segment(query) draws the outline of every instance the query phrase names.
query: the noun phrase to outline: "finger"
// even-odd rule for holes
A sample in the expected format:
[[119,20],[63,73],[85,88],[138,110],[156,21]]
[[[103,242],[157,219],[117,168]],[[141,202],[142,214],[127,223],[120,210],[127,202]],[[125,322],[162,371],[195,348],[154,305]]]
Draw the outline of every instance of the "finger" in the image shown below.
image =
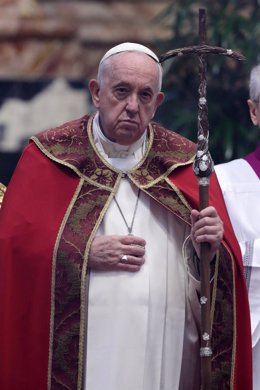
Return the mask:
[[196,225],[196,227],[194,230],[195,235],[212,234],[216,234],[219,232],[223,232],[223,227],[221,223],[215,223],[211,224],[211,223],[204,224],[201,226],[200,227],[198,222]]
[[125,264],[130,264],[139,265],[144,263],[144,250],[142,256],[134,256],[133,254],[129,253],[124,253],[124,255],[119,256],[119,258],[118,262]]
[[203,229],[199,232],[196,232],[194,235],[195,240],[197,243],[206,242],[212,243],[219,242],[222,240],[223,236],[223,231],[220,229],[215,229],[214,227],[212,228]]
[[195,238],[196,243],[198,244],[206,242],[210,244],[219,244],[221,241],[221,237],[219,236],[205,234]]
[[123,253],[129,256],[134,256],[138,258],[142,258],[145,254],[145,248],[143,246],[131,245],[125,245],[122,249]]
[[213,206],[209,206],[203,209],[199,212],[200,215],[199,216],[200,218],[209,217],[217,217],[218,215],[217,211],[216,210]]
[[132,272],[137,272],[141,269],[141,265],[137,266],[139,265],[132,265],[120,264],[119,262],[117,269],[117,270],[121,271]]
[[198,210],[194,209],[191,211],[191,222],[193,226],[195,223],[199,218],[199,214],[200,214]]
[[223,226],[221,220],[209,219],[206,217],[201,220],[197,221],[194,225],[194,229],[195,233],[199,234],[203,234],[207,232],[207,231],[212,232],[216,231],[221,230]]
[[126,262],[119,262],[117,266],[118,271],[119,270],[131,272],[138,272],[141,268],[144,262],[144,260],[143,258],[141,262],[139,258],[139,261],[131,259],[130,261],[130,259]]
[[127,235],[125,236],[121,236],[121,243],[122,243],[126,245],[134,245],[144,247],[146,245],[146,241],[142,238],[137,236],[131,235]]

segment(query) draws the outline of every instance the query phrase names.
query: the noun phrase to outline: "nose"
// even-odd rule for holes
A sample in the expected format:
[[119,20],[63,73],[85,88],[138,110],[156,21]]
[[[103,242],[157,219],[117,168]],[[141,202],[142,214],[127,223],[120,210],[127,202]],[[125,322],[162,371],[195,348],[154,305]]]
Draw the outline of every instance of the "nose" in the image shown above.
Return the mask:
[[132,95],[128,96],[126,107],[126,109],[128,112],[133,114],[138,112],[139,110],[139,103],[138,96],[135,94],[130,94]]

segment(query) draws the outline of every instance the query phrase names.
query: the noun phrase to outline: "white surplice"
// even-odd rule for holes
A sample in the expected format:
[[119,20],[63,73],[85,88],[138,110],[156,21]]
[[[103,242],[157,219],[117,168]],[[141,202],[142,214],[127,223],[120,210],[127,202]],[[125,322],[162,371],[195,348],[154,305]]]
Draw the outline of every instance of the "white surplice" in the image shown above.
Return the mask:
[[[146,240],[145,262],[140,271],[136,273],[117,271],[110,272],[90,271],[87,338],[87,351],[85,385],[85,390],[199,390],[200,364],[197,326],[194,313],[198,316],[200,309],[195,290],[199,283],[188,275],[183,255],[183,244],[190,230],[168,211],[158,205],[145,194],[141,193],[138,202],[133,228],[133,234]],[[100,152],[110,165],[126,171],[138,163],[144,152],[146,135],[129,151],[126,147],[116,146],[117,152],[124,154],[124,158],[113,157],[108,157],[105,150],[113,148],[112,143],[101,138],[96,116],[94,123],[94,138]],[[121,183],[116,198],[130,226],[132,220],[137,197],[137,190],[125,176]],[[124,221],[115,201],[112,201],[97,234],[113,234],[126,235],[127,231]]]
[[217,176],[223,193],[224,198],[232,224],[236,237],[239,243],[242,254],[245,272],[246,282],[248,289],[250,309],[253,356],[253,390],[260,390],[260,287],[260,181],[258,177],[246,160],[242,159],[237,159],[225,164],[220,164],[215,167]]

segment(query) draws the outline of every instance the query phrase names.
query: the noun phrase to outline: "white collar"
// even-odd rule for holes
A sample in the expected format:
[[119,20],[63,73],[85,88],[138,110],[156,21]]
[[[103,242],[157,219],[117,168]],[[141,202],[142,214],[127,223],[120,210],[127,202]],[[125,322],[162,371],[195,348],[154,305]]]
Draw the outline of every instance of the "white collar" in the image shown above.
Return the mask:
[[136,165],[137,165],[142,158],[146,149],[147,143],[147,129],[144,133],[141,138],[131,145],[121,145],[111,141],[105,136],[100,127],[99,120],[99,114],[97,113],[94,118],[93,123],[93,131],[94,141],[98,150],[103,157],[113,166],[124,171],[131,169]]

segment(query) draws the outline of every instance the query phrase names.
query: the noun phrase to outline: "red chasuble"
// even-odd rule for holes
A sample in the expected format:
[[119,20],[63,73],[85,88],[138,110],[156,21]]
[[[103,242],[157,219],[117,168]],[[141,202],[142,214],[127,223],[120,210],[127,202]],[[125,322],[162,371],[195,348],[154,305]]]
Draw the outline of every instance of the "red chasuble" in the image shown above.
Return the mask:
[[[92,118],[85,117],[35,136],[24,152],[7,190],[0,213],[0,390],[83,390],[85,342],[85,330],[87,314],[86,289],[87,262],[89,249],[98,227],[112,198],[113,191],[121,177],[121,173],[112,169],[98,155],[92,136]],[[251,390],[251,339],[247,293],[244,280],[240,251],[228,218],[218,183],[212,175],[210,203],[216,207],[225,225],[225,240],[221,246],[212,289],[213,314],[212,338],[213,356],[212,360],[213,376],[212,390]],[[172,212],[186,224],[190,224],[190,210],[198,204],[197,181],[192,172],[192,164],[195,147],[190,141],[153,123],[149,127],[149,148],[138,168],[128,173],[129,179],[144,192]]]

